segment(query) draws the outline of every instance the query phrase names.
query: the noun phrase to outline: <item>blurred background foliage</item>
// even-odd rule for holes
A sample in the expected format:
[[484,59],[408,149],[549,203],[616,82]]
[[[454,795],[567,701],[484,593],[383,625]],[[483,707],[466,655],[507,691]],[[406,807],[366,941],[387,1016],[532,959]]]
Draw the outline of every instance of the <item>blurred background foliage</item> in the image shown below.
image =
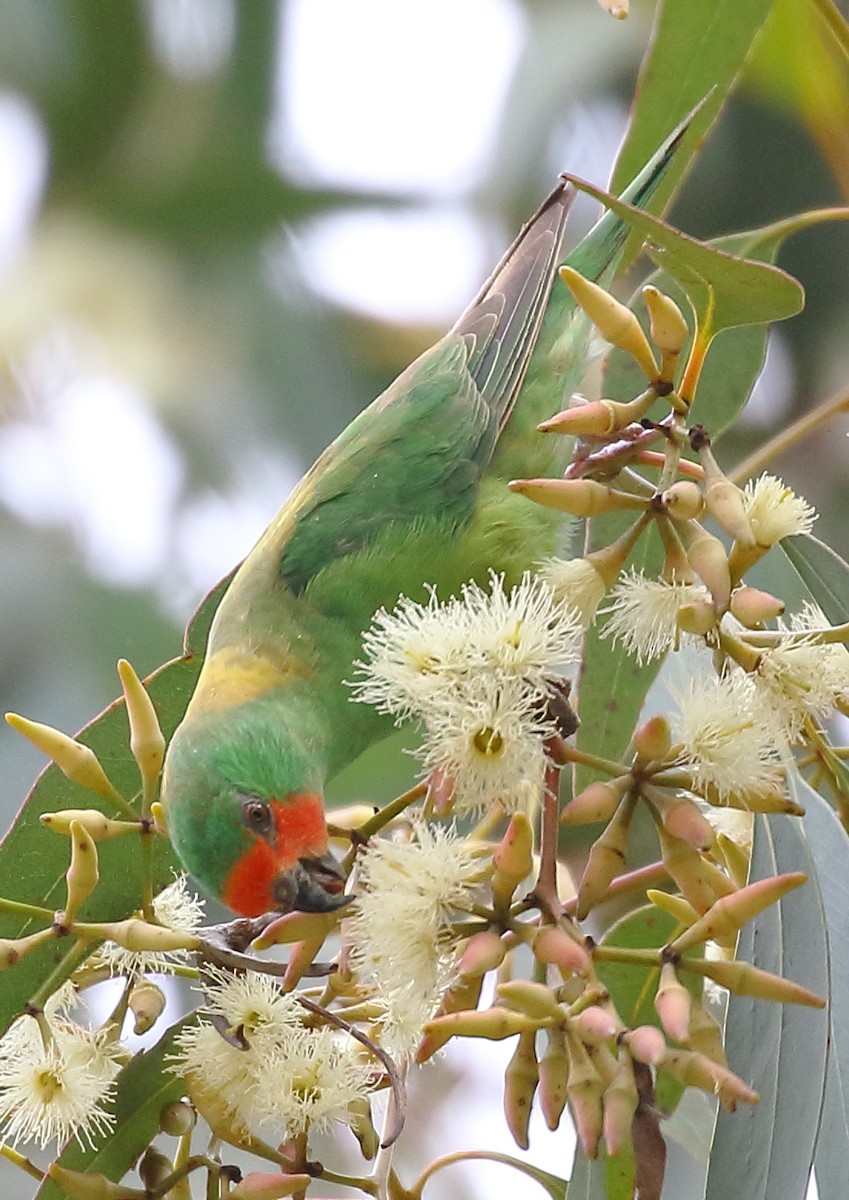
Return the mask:
[[[426,4],[370,0],[1,0],[0,19],[0,682],[4,706],[74,731],[116,695],[115,660],[126,655],[143,674],[180,651],[181,627],[200,596],[243,555],[316,453],[416,354],[448,326],[561,168],[607,182],[655,15],[654,0],[633,0],[630,20],[614,22],[591,0],[434,0]],[[733,100],[673,210],[672,220],[702,237],[763,223],[810,207],[849,202],[849,95],[846,72],[809,0],[779,0]],[[780,260],[807,288],[808,308],[773,335],[764,376],[741,429],[722,443],[729,466],[775,429],[847,384],[849,229],[832,223],[794,238]],[[845,418],[775,467],[823,512],[817,532],[848,552]],[[0,740],[4,826],[42,762],[9,731]],[[593,219],[593,206],[582,198],[570,232],[576,241]]]

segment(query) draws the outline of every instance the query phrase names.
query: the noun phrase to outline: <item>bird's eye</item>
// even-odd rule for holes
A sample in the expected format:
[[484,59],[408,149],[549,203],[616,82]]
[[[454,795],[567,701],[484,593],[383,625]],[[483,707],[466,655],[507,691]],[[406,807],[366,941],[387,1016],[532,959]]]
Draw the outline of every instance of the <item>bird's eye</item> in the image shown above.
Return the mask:
[[273,817],[269,805],[257,799],[246,797],[241,800],[242,815],[245,825],[251,830],[261,836],[266,837],[273,832]]

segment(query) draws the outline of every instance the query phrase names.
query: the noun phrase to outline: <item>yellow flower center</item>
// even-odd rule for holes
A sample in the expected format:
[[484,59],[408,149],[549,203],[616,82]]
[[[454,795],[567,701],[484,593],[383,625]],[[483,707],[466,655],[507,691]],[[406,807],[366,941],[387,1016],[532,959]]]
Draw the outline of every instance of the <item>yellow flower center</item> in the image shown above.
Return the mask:
[[497,757],[504,750],[504,739],[497,730],[487,726],[479,729],[472,738],[474,749],[487,758]]

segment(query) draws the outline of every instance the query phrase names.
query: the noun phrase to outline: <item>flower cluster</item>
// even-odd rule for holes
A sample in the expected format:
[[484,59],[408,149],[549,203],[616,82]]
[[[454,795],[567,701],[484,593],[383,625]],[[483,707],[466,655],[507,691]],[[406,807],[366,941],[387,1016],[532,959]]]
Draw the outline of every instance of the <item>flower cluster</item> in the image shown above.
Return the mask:
[[576,660],[581,630],[574,609],[556,600],[552,587],[526,574],[515,588],[506,591],[503,577],[492,575],[489,593],[472,582],[465,585],[461,594],[440,605],[434,591],[425,605],[404,597],[392,614],[380,609],[364,638],[365,660],[357,664],[360,678],[355,685],[354,698],[395,716],[398,721],[415,716],[426,731],[417,754],[426,773],[437,773],[452,784],[455,812],[473,812],[499,804],[506,812],[526,807],[540,796],[545,762],[544,739],[557,734],[557,720],[548,712],[555,670]]
[[221,1017],[232,1034],[246,1044],[246,1048],[226,1042],[214,1025],[202,1019],[181,1029],[177,1039],[178,1049],[172,1069],[184,1079],[192,1099],[214,1132],[233,1139],[270,1127],[278,1140],[325,1128],[332,1122],[351,1123],[353,1105],[369,1096],[378,1075],[359,1044],[332,1029],[308,1027],[295,994],[282,992],[274,979],[260,973],[230,974],[213,968],[207,993],[207,1011]]

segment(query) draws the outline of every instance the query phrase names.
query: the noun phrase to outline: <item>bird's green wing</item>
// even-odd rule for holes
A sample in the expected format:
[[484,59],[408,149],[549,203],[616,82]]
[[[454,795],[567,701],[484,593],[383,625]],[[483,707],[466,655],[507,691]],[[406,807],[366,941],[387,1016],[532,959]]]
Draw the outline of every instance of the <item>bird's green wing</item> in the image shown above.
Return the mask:
[[412,525],[432,517],[449,525],[463,522],[473,511],[478,485],[502,428],[513,407],[535,343],[558,261],[563,228],[573,194],[572,186],[561,182],[512,244],[496,270],[446,337],[408,368],[382,396],[363,412],[317,461],[279,516],[279,576],[296,595],[328,564],[368,548],[390,526]]

